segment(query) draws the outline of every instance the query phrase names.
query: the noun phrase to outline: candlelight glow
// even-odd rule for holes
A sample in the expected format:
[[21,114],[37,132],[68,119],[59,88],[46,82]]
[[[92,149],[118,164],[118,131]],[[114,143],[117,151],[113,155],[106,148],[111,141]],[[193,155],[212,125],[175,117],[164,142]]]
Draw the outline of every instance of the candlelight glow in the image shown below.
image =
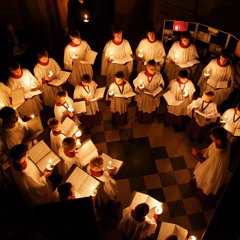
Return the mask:
[[79,129],[75,134],[76,137],[80,137],[82,134],[82,133]]

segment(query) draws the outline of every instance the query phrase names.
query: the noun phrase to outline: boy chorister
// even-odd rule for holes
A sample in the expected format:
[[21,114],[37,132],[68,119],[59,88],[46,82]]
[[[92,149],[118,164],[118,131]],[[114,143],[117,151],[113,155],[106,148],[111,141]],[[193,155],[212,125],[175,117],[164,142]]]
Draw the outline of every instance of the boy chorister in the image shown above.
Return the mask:
[[67,117],[73,118],[73,112],[71,111],[72,103],[73,105],[73,100],[68,96],[68,92],[64,90],[60,90],[62,91],[58,91],[56,95],[56,102],[54,108],[54,112],[55,118],[57,118],[61,123]]
[[110,109],[112,113],[112,121],[113,125],[117,126],[118,125],[123,125],[127,124],[127,117],[128,117],[127,113],[128,105],[131,101],[131,98],[117,97],[117,95],[123,95],[127,93],[132,92],[133,90],[130,84],[124,78],[124,74],[122,71],[118,71],[115,75],[115,82],[111,84],[107,94],[106,99],[107,101],[110,100]]

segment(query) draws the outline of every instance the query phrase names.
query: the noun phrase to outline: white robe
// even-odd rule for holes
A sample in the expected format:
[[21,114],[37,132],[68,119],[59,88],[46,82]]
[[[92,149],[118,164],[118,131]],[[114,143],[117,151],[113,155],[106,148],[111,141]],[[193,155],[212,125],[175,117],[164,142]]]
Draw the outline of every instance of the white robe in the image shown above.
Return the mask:
[[202,189],[203,193],[207,195],[211,194],[216,195],[218,190],[220,189],[222,185],[228,169],[231,148],[229,143],[226,148],[222,149],[220,149],[216,148],[216,146],[214,142],[210,144],[203,156],[206,160],[202,163],[198,162],[195,168],[193,173],[196,180],[197,186],[198,188]]
[[[228,99],[229,96],[233,89],[234,81],[235,74],[233,66],[230,64],[226,67],[222,67],[217,64],[217,59],[214,59],[210,61],[210,63],[202,70],[202,74],[198,82],[198,86],[200,87],[200,94],[202,95],[204,91],[213,91],[214,95],[212,100],[218,105],[222,103],[223,103],[224,100]],[[224,81],[229,81],[229,88],[219,89],[216,90],[209,85],[208,85],[204,75],[207,71],[208,68],[209,72],[209,79],[211,79],[215,81],[215,82]]]
[[[68,82],[74,86],[74,87],[78,85],[80,83],[81,77],[84,74],[89,74],[92,79],[93,75],[93,70],[91,65],[89,64],[85,64],[78,62],[85,60],[86,55],[88,50],[92,50],[91,49],[87,42],[83,40],[81,40],[81,42],[79,46],[74,47],[69,44],[65,47],[64,52],[64,68],[67,70],[72,70],[72,72],[69,78]],[[77,55],[77,60],[80,60],[77,62],[72,63],[72,61],[73,55]]]
[[108,60],[112,55],[114,59],[122,59],[127,56],[133,54],[131,47],[128,41],[124,39],[123,39],[122,43],[118,45],[114,44],[112,40],[108,41],[103,49],[101,67],[101,75],[103,75],[107,76],[107,84],[108,86],[115,81],[115,74],[119,71],[123,71],[126,81],[129,77],[132,72],[133,68],[133,60],[125,64],[121,64],[109,63]]
[[61,175],[65,176],[69,170],[72,166],[74,164],[75,164],[82,169],[84,167],[81,164],[81,157],[77,152],[74,157],[68,157],[64,152],[64,151],[63,147],[60,147],[58,151],[58,155],[61,159],[62,160],[58,165],[58,170]]
[[[212,116],[218,114],[217,106],[216,103],[212,102],[208,104],[207,103],[203,103],[203,99],[202,98],[198,98],[195,102],[190,103],[187,107],[187,115],[191,118],[193,117],[192,113],[193,107],[194,109],[197,105],[199,111],[205,114],[212,115]],[[194,117],[199,126],[205,126],[209,124],[217,121],[217,117],[212,118],[208,118],[208,120],[204,117],[199,114],[194,112]]]
[[[11,75],[8,79],[7,84],[10,89],[13,90],[20,88],[23,88],[25,93],[31,92],[32,83],[36,85],[37,86],[41,86],[41,84],[31,73],[28,69],[22,69],[23,73],[22,77],[20,78],[13,78]],[[25,116],[31,117],[29,116],[32,114],[39,116],[40,116],[40,111],[43,109],[41,101],[38,95],[36,96],[35,96],[30,99],[25,100],[25,101],[18,109],[18,111],[22,118]]]
[[53,192],[51,186],[46,178],[32,161],[28,159],[26,159],[27,164],[27,168],[22,171],[18,171],[14,169],[14,168],[11,163],[11,169],[13,178],[23,197],[23,198],[28,204],[33,205],[42,204],[50,202],[52,202],[52,196]]
[[1,82],[0,83],[0,109],[5,106],[10,106],[11,104],[10,105],[10,101],[9,97],[11,96],[11,89],[7,86]]
[[[223,127],[229,131],[231,128],[232,130],[233,131],[229,133],[233,134],[236,129],[240,129],[240,119],[238,115],[236,114],[235,113],[235,109],[233,108],[231,109],[226,110],[222,116],[223,116],[223,118],[226,122]],[[234,122],[233,118],[234,120],[234,113],[235,115],[235,122]],[[224,116],[227,116],[225,119]]]
[[62,90],[62,87],[60,86],[58,87],[52,86],[42,82],[42,79],[48,77],[49,75],[49,71],[50,71],[54,74],[52,75],[53,79],[56,79],[59,74],[61,70],[60,66],[58,64],[54,59],[50,58],[49,57],[49,62],[47,66],[42,65],[39,63],[36,64],[33,70],[35,76],[41,84],[42,95],[44,104],[46,106],[54,107],[55,101],[56,93],[61,90]]
[[52,133],[52,129],[50,132],[50,140],[51,150],[57,155],[58,155],[58,151],[59,149],[62,145],[63,140],[67,137],[66,136],[64,133],[57,134],[59,135],[55,135]]
[[[127,81],[126,84],[123,86],[118,86],[115,82],[111,84],[108,90],[106,97],[107,102],[109,100],[111,101],[110,105],[110,109],[112,113],[116,113],[117,112],[121,114],[127,112],[127,108],[129,103],[131,102],[131,98],[127,98],[127,99],[119,97],[115,97],[113,96],[109,98],[109,95],[108,95],[110,88],[113,92],[114,90],[114,94],[118,94],[119,95],[128,93],[133,91],[133,90],[130,84]],[[121,93],[119,89],[120,87],[121,91],[123,87],[123,92]]]
[[[118,185],[116,181],[110,177],[109,173],[105,170],[102,176],[98,177],[94,176],[95,178],[101,182],[99,189],[98,187],[97,195],[97,199],[100,206],[102,202],[104,203],[108,203],[106,202],[115,200],[118,193]],[[88,164],[86,172],[90,175],[91,175],[91,173],[89,165]]]
[[[84,98],[86,100],[90,99],[89,100],[93,98],[96,91],[97,86],[96,82],[92,80],[90,84],[87,86],[85,86],[85,87],[87,91],[84,90],[83,86],[78,85],[76,86],[74,91],[73,98],[76,99]],[[94,115],[98,112],[99,112],[98,102],[96,101],[89,101],[91,102],[86,102],[86,111],[85,115]]]
[[[151,113],[157,109],[160,105],[160,98],[159,94],[155,97],[149,95],[141,92],[139,94],[135,96],[135,101],[137,102],[137,106],[139,111],[143,111],[145,113]],[[162,75],[158,72],[155,73],[151,82],[151,83],[148,82],[148,78],[145,74],[145,71],[143,71],[138,74],[138,76],[133,80],[133,84],[135,88],[135,91],[139,91],[138,88],[140,81],[141,80],[144,85],[144,89],[150,92],[153,92],[157,87],[161,85],[163,89],[164,85],[164,83]]]
[[[195,45],[191,44],[190,46],[186,48],[182,48],[179,43],[179,41],[175,41],[177,42],[174,42],[169,51],[167,55],[167,58],[164,70],[167,76],[168,76],[168,80],[170,81],[178,77],[179,71],[182,69],[176,65],[183,64],[184,64],[194,59],[199,57],[196,49]],[[196,67],[194,66],[193,65],[191,74],[193,74],[196,69],[195,70]],[[171,62],[174,61],[175,63]]]
[[145,221],[141,222],[136,221],[131,215],[131,213],[133,209],[130,205],[129,207],[125,208],[122,213],[122,218],[118,225],[118,229],[119,229],[124,239],[133,240],[140,239],[138,240],[143,240],[151,236],[155,233],[157,226],[155,219],[151,219],[147,216],[145,217]]
[[[195,91],[195,89],[194,85],[191,80],[188,80],[185,85],[185,87],[183,92],[181,89],[177,80],[175,79],[170,82],[169,87],[170,92],[174,95],[176,100],[181,100],[183,101],[180,105],[174,106],[167,105],[168,111],[168,112],[177,116],[183,115],[187,115],[187,106],[192,102],[192,98]],[[184,97],[183,94],[184,91],[187,91],[188,91],[188,97]]]
[[68,113],[68,107],[71,105],[73,105],[73,100],[69,97],[67,97],[66,100],[66,102],[65,106],[57,106],[55,103],[54,108],[54,112],[55,118],[59,120],[61,122],[63,122],[66,117],[67,117]]
[[147,38],[141,40],[136,50],[136,54],[137,60],[138,58],[138,54],[140,53],[140,50],[142,50],[143,57],[142,60],[138,60],[137,70],[139,72],[144,71],[146,68],[146,62],[147,62],[152,59],[153,59],[158,63],[160,63],[157,66],[157,70],[160,71],[161,67],[162,66],[164,62],[164,58],[166,55],[164,47],[162,42],[158,40],[153,43],[149,42]]

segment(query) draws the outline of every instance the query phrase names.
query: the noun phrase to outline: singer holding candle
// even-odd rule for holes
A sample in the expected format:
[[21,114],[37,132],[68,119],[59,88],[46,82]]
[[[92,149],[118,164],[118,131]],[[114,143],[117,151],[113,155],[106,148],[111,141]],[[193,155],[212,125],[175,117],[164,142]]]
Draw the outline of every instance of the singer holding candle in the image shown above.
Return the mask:
[[164,58],[166,55],[165,50],[161,41],[156,39],[156,31],[153,27],[146,29],[146,32],[147,38],[142,39],[139,44],[136,50],[136,54],[138,62],[137,67],[137,69],[138,73],[145,70],[146,68],[146,64],[149,60],[153,59],[156,61],[157,65],[157,71],[160,71],[161,67],[162,67],[164,62]]
[[28,146],[24,144],[18,144],[11,148],[10,152],[11,164],[11,170],[13,178],[23,198],[27,203],[31,205],[42,204],[52,202],[53,198],[52,196],[53,192],[51,184],[47,178],[53,173],[47,170],[42,173],[35,164],[28,157]]
[[59,74],[61,70],[60,66],[58,64],[53,58],[49,58],[47,50],[43,49],[41,49],[37,51],[38,63],[34,66],[33,73],[34,71],[34,75],[38,80],[38,81],[42,83],[41,85],[42,89],[42,96],[44,105],[47,106],[53,107],[55,103],[55,96],[58,91],[62,90],[61,86],[57,87],[48,85],[47,83],[54,79],[56,79]]
[[[135,86],[135,91],[139,93],[136,97],[135,95],[135,100],[137,103],[137,107],[136,116],[137,116],[140,123],[149,123],[153,122],[156,115],[156,110],[160,105],[160,98],[159,94],[154,97],[154,96],[144,93],[144,89],[145,90],[152,92],[160,86],[164,89],[164,81],[162,76],[160,72],[156,71],[157,66],[156,61],[152,59],[147,62],[146,70],[139,73],[137,77],[133,80],[134,88]],[[141,86],[145,86],[142,90]]]

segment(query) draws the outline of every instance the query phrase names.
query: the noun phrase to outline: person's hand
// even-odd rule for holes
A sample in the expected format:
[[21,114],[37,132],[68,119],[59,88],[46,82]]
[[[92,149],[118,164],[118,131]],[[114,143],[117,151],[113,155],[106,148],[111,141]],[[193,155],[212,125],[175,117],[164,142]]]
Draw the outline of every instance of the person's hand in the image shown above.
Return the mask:
[[72,63],[74,63],[78,61],[78,59],[77,58],[73,58],[72,61]]
[[199,152],[200,151],[194,148],[192,148],[192,155],[195,156],[196,156]]
[[71,118],[72,118],[74,114],[72,113],[74,112],[68,112],[68,116]]
[[50,175],[51,177],[52,171],[46,169],[43,174],[44,174],[44,175],[47,179]]
[[200,150],[200,153],[203,154],[206,152],[207,148]]
[[110,57],[111,58],[108,58],[107,62],[110,63],[111,63],[115,60],[114,59]]
[[47,81],[48,82],[53,80],[53,76],[51,77],[45,77],[45,81]]

